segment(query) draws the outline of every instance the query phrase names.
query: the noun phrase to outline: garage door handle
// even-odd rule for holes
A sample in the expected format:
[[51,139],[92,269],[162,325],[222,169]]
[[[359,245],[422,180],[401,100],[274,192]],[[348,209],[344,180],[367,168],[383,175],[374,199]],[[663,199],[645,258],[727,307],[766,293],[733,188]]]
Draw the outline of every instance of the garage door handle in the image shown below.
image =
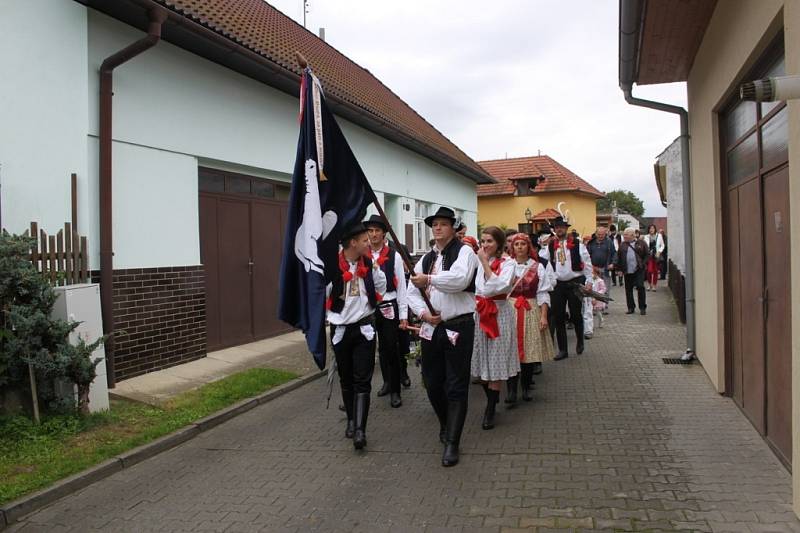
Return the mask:
[[253,269],[254,263],[252,259],[253,258],[251,258],[248,263],[249,276],[253,274]]

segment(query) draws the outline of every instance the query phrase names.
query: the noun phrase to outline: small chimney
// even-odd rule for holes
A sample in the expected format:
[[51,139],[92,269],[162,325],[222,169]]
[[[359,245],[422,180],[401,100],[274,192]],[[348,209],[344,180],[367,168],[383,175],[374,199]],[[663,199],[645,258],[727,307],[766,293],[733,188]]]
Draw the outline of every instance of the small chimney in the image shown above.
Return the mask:
[[325,29],[324,27],[320,27],[319,30],[319,38],[324,41],[326,40],[325,37]]

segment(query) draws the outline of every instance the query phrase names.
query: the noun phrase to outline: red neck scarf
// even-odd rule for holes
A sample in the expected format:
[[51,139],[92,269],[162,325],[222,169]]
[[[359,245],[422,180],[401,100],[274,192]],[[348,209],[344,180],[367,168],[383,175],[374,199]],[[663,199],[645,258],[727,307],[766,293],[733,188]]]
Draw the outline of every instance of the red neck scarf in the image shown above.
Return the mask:
[[382,267],[384,263],[388,260],[389,256],[390,249],[388,245],[384,244],[378,255],[377,259],[375,259],[375,263],[380,267]]
[[[343,252],[339,252],[339,267],[342,274],[342,278],[345,284],[353,279],[353,274],[350,270],[350,266],[348,261],[345,257]],[[356,275],[361,278],[365,278],[369,270],[364,261],[364,257],[359,257],[356,270]]]
[[[575,242],[570,234],[567,236],[566,245],[567,249],[571,250],[575,247]],[[558,249],[560,245],[561,241],[556,237],[554,243],[554,249]]]

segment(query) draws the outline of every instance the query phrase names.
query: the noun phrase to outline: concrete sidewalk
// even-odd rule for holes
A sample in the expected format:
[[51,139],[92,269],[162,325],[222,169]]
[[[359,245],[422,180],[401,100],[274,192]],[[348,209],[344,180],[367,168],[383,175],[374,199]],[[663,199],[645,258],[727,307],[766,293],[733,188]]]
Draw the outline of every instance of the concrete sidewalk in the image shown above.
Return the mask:
[[119,382],[114,389],[110,391],[110,395],[150,404],[157,405],[179,394],[244,370],[257,367],[265,367],[290,371],[302,376],[317,372],[317,368],[306,346],[306,342],[302,332],[297,331],[267,339],[210,353],[204,358]]

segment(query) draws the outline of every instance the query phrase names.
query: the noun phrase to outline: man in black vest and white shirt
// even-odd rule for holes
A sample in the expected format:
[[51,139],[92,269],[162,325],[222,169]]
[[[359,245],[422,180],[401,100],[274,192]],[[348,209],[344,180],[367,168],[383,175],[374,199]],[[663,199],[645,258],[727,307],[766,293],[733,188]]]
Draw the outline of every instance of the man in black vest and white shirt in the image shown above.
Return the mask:
[[558,351],[554,359],[559,360],[568,357],[566,322],[566,310],[568,305],[570,318],[577,336],[576,353],[581,354],[584,350],[584,339],[582,307],[583,299],[577,293],[575,285],[585,285],[591,289],[592,263],[585,245],[568,233],[569,223],[561,217],[557,217],[552,224],[555,234],[548,244],[547,248],[541,250],[540,254],[549,259],[555,273],[556,284],[551,294],[551,301]]
[[369,255],[369,240],[366,227],[359,223],[346,229],[341,238],[342,249],[337,257],[341,276],[334,279],[326,288],[327,295],[326,306],[332,344],[338,368],[342,397],[348,419],[345,436],[353,439],[354,448],[361,450],[366,444],[366,428],[370,402],[371,383],[374,367],[376,336],[374,312],[386,289],[386,278],[381,270],[374,267]]
[[373,215],[364,224],[368,231],[372,261],[384,273],[386,280],[386,293],[375,314],[378,336],[378,346],[380,366],[384,384],[377,396],[390,395],[390,406],[396,408],[402,405],[400,392],[401,388],[402,366],[399,344],[399,329],[407,327],[408,308],[404,270],[401,256],[385,239],[388,228],[383,219],[377,215]]
[[[440,422],[440,439],[445,446],[442,459],[443,467],[458,464],[460,439],[467,411],[471,360],[474,340],[475,282],[478,260],[470,246],[462,244],[455,236],[456,216],[450,208],[441,207],[435,214],[425,218],[425,224],[432,228],[435,245],[416,265],[408,289],[408,301],[412,311],[423,320],[420,332],[422,351],[422,373],[429,400]],[[427,306],[420,291],[426,292],[434,310],[433,314]]]

